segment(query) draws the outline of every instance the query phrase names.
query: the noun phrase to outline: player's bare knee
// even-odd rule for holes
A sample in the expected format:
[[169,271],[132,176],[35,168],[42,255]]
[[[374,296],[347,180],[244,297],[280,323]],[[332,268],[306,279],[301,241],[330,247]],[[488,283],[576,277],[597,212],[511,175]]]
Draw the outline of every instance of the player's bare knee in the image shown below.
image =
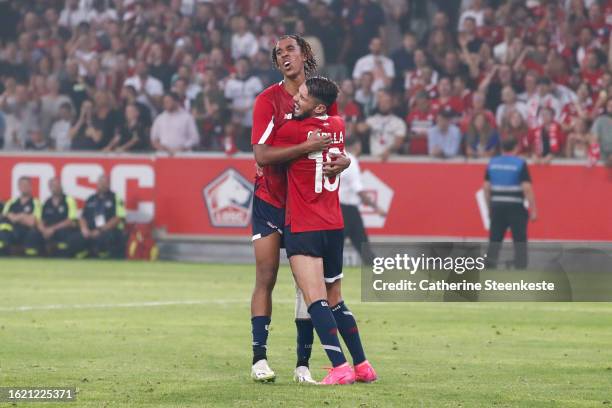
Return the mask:
[[328,293],[327,296],[328,302],[330,306],[335,306],[341,302],[342,300],[342,298],[340,294],[332,294]]
[[258,262],[256,270],[256,289],[267,291],[272,291],[275,285],[277,279],[278,265],[274,265],[268,264],[260,265]]
[[341,280],[337,280],[332,283],[326,283],[327,298],[328,302],[331,306],[335,306],[342,301],[341,284]]

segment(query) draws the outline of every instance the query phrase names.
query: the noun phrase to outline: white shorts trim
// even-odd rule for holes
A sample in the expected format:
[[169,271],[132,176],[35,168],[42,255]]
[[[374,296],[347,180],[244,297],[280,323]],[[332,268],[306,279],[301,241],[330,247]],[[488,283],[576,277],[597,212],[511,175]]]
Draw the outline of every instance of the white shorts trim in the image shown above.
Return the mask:
[[256,234],[252,236],[252,241],[254,241],[261,238],[262,237],[261,233],[257,234]]
[[343,278],[343,273],[340,274],[334,277],[330,278],[324,278],[325,282],[328,283],[332,283],[338,280]]

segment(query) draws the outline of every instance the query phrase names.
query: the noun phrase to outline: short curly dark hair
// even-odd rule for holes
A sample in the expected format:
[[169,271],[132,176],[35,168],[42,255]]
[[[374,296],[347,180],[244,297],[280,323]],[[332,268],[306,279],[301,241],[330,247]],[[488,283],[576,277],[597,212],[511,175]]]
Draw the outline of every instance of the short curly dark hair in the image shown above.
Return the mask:
[[[279,38],[278,41],[285,39],[290,38],[294,39],[300,48],[301,52],[305,56],[306,60],[304,64],[304,68],[305,76],[309,77],[316,73],[317,68],[317,64],[316,59],[313,53],[310,45],[304,38],[297,34],[292,34],[290,35],[284,35]],[[273,64],[279,69],[279,65],[276,53],[277,49],[275,45],[271,50],[272,55],[271,55]]]
[[310,95],[322,102],[328,109],[336,100],[337,96],[339,92],[339,88],[337,84],[333,81],[327,78],[319,76],[315,76],[307,79],[305,83],[307,87],[309,95]]

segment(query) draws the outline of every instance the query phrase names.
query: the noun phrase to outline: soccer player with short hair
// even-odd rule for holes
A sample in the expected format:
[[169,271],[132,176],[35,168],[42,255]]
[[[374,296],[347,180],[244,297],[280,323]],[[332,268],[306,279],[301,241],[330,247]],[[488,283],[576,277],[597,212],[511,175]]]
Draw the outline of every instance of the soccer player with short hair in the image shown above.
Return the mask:
[[[323,164],[332,160],[330,153],[341,154],[344,150],[345,125],[341,117],[327,115],[328,110],[336,100],[338,88],[334,82],[322,77],[312,77],[300,86],[298,93],[294,98],[293,120],[278,131],[274,145],[283,146],[297,145],[320,134],[331,139],[331,144],[326,148],[301,156],[290,163],[287,169],[287,198],[284,234],[286,249],[294,277],[303,294],[313,325],[333,366],[321,384],[349,384],[356,381],[371,382],[377,380],[377,375],[365,356],[356,322],[352,314],[342,300],[341,289],[344,238],[343,221],[338,192],[340,176],[329,177],[323,173]],[[353,359],[354,369],[348,364],[340,345],[337,332],[339,331]]]
[[[283,81],[267,88],[256,98],[253,113],[252,144],[255,158],[262,171],[256,176],[252,218],[253,234],[252,238],[256,262],[256,280],[251,302],[251,315],[253,342],[253,364],[250,375],[255,381],[262,382],[274,381],[275,373],[268,365],[266,352],[267,346],[268,328],[271,322],[272,302],[271,296],[278,272],[284,222],[286,190],[287,186],[285,163],[306,154],[319,151],[330,143],[330,139],[323,137],[314,137],[299,144],[285,147],[273,147],[277,131],[291,121],[293,109],[293,98],[299,87],[316,69],[316,61],[309,44],[301,37],[296,35],[281,36],[272,51],[272,60],[283,75]],[[300,305],[303,301],[299,292],[296,297],[296,324],[298,335],[297,347],[298,359],[295,375],[295,379],[300,382],[313,382],[308,367],[313,335],[313,328],[308,315]],[[337,175],[350,164],[350,160],[343,156],[338,158],[335,162],[326,164],[323,170],[329,176]],[[334,105],[329,114],[336,114],[337,110]]]

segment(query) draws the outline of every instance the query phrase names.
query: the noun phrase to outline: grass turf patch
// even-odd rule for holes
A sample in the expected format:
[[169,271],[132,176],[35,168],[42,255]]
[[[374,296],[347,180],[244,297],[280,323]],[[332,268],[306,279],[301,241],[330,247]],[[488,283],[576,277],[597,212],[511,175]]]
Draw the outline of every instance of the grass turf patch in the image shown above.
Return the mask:
[[[359,270],[347,269],[343,280],[345,299],[358,320],[367,355],[380,375],[379,383],[338,387],[299,387],[291,381],[295,359],[295,327],[293,321],[293,283],[288,268],[281,268],[274,296],[275,305],[269,342],[269,362],[278,375],[276,384],[253,384],[249,377],[251,354],[249,302],[254,276],[253,266],[130,262],[31,260],[0,260],[0,386],[76,386],[79,392],[77,404],[55,404],[51,406],[106,407],[298,406],[425,407],[604,407],[612,401],[612,308],[608,304],[580,303],[359,303]],[[322,379],[328,362],[316,339],[311,366],[315,378]],[[17,405],[40,407],[39,403]]]

